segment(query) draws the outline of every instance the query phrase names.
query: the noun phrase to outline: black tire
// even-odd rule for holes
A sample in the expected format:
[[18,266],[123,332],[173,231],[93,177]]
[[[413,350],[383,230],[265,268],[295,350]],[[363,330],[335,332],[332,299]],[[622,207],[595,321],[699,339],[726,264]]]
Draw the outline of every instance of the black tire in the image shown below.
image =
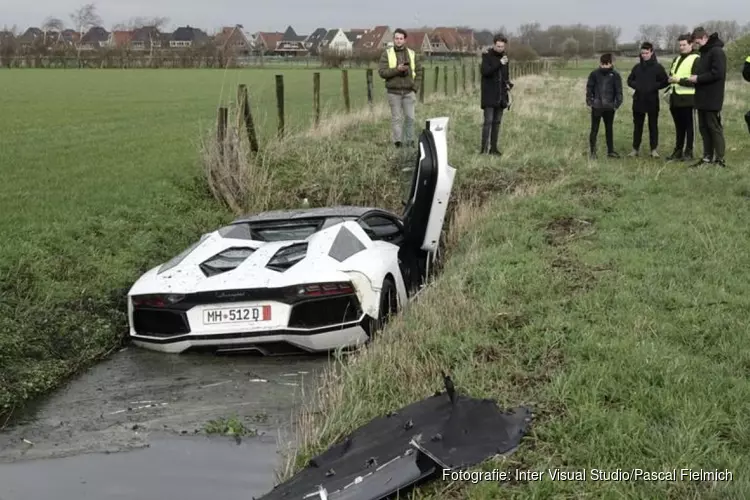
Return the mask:
[[394,282],[391,278],[387,277],[384,281],[381,289],[378,313],[378,317],[372,321],[370,338],[372,339],[376,333],[383,329],[390,319],[390,317],[398,312],[398,300],[397,289]]

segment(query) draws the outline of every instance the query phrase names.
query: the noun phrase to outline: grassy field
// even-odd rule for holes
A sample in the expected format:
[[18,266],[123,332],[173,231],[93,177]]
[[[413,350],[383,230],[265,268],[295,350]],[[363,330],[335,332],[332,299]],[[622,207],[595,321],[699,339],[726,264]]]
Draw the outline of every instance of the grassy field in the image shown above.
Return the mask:
[[[326,377],[316,399],[305,412],[299,432],[304,445],[296,457],[297,466],[366,421],[441,389],[441,369],[451,371],[458,388],[474,396],[496,398],[505,406],[532,405],[536,415],[533,430],[515,454],[483,464],[482,470],[544,470],[543,481],[474,484],[435,482],[416,497],[442,499],[559,498],[747,498],[750,493],[750,430],[746,423],[746,401],[750,395],[747,310],[749,297],[747,256],[750,184],[748,180],[750,140],[742,118],[750,96],[750,85],[729,84],[725,110],[729,168],[687,169],[685,164],[650,160],[586,160],[588,121],[581,79],[547,79],[532,77],[516,85],[515,107],[507,116],[503,131],[504,157],[499,161],[474,156],[481,120],[473,102],[462,99],[423,108],[420,114],[448,114],[453,120],[449,128],[450,160],[457,168],[461,194],[470,180],[487,179],[488,168],[499,175],[485,185],[494,191],[483,204],[472,204],[466,196],[456,201],[445,271],[419,301],[389,326],[378,342]],[[546,469],[628,471],[634,468],[656,472],[684,469],[732,471],[734,481],[592,481],[551,481]],[[616,147],[627,153],[632,128],[628,99],[616,119]],[[673,142],[671,119],[661,112],[661,152],[668,153]]]
[[[59,383],[60,379],[116,346],[124,332],[123,291],[139,273],[177,252],[200,232],[212,228],[232,215],[219,207],[196,177],[200,172],[199,140],[214,127],[217,105],[234,100],[238,83],[248,84],[256,120],[265,143],[276,127],[275,71],[255,70],[220,71],[200,70],[85,70],[0,70],[0,107],[3,117],[0,121],[0,214],[0,340],[0,414]],[[309,127],[312,119],[313,71],[285,69],[286,114],[290,131]],[[321,71],[321,108],[330,113],[343,109],[340,71]],[[366,104],[365,70],[350,70],[351,100],[355,110]],[[383,100],[382,82],[376,80],[375,97]]]

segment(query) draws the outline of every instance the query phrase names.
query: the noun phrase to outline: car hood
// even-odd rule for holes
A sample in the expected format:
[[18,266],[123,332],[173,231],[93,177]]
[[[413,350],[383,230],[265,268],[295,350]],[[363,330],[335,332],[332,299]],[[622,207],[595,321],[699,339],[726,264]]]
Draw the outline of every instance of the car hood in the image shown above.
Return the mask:
[[[309,240],[274,242],[266,242],[251,240],[225,238],[214,232],[207,235],[174,266],[168,267],[169,262],[153,268],[140,277],[131,288],[129,295],[160,293],[170,293],[183,294],[222,290],[279,287],[308,283],[347,280],[347,275],[338,271],[338,262],[330,257],[322,246],[313,244]],[[212,276],[206,276],[199,265],[225,250],[238,247],[254,249],[252,253],[234,269]],[[308,246],[306,257],[285,271],[281,272],[265,267],[278,251],[293,244],[306,242]]]

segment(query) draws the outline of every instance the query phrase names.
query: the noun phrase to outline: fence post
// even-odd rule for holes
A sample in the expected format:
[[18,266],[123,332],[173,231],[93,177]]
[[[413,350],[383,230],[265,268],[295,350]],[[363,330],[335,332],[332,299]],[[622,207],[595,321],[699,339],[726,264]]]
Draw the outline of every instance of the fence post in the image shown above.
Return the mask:
[[456,65],[454,63],[453,70],[453,81],[454,85],[453,86],[454,90],[454,94],[458,94],[458,69]]
[[425,70],[423,66],[423,68],[419,78],[419,101],[420,103],[424,103],[425,91]]
[[461,67],[462,81],[462,88],[464,95],[467,91],[467,82],[466,65],[462,63]]
[[316,127],[319,125],[320,119],[320,72],[315,72],[313,75],[313,90],[314,124]]
[[351,111],[348,74],[348,70],[344,69],[342,71],[342,86],[344,99],[345,107],[347,113]]
[[226,138],[227,137],[228,119],[228,108],[223,106],[218,108],[217,125],[217,140],[219,155],[222,161],[224,159]]
[[443,70],[444,90],[444,94],[448,96],[448,67],[444,65]]
[[238,88],[238,101],[240,105],[238,116],[239,121],[244,120],[244,124],[246,129],[250,145],[251,152],[257,153],[259,150],[259,145],[254,123],[247,86],[244,84],[240,84]]
[[434,93],[437,93],[439,89],[439,72],[440,68],[439,66],[435,66],[434,68],[435,72],[434,81]]
[[373,69],[369,67],[366,71],[367,96],[368,102],[371,107],[373,106]]
[[284,83],[282,74],[277,74],[279,75],[275,75],[276,87],[277,106],[278,118],[278,133],[279,137],[283,137],[285,133],[284,99]]

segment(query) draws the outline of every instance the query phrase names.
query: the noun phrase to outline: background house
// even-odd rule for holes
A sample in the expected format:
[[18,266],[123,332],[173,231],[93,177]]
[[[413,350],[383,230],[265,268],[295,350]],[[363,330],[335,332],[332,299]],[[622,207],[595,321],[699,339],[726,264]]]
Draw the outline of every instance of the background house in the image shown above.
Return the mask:
[[298,35],[292,27],[288,26],[281,39],[276,45],[275,52],[279,54],[297,56],[309,54],[305,43],[307,36]]
[[407,46],[418,53],[425,54],[431,54],[431,46],[428,32],[424,31],[413,31],[407,30],[408,35],[406,42]]
[[110,48],[115,48],[119,49],[124,48],[129,48],[133,33],[132,31],[116,30],[110,33],[110,37],[106,43],[106,46]]
[[96,26],[91,28],[81,37],[80,46],[81,50],[96,50],[107,46],[110,38],[110,34],[104,27]]
[[333,29],[328,31],[321,46],[321,48],[341,54],[351,54],[353,50],[353,43],[348,38],[342,29]]
[[324,28],[316,28],[307,38],[304,43],[307,50],[309,54],[314,55],[319,55],[319,46],[326,36],[328,30]]
[[251,52],[253,45],[246,34],[242,25],[237,25],[233,27],[224,27],[214,38],[214,42],[217,47],[222,50],[237,55],[247,55]]
[[360,52],[367,52],[378,51],[384,49],[392,39],[393,34],[391,29],[387,26],[377,26],[373,29],[368,31],[354,43],[353,50]]
[[255,52],[262,55],[266,55],[274,53],[277,46],[283,37],[283,33],[279,32],[257,32],[255,38]]
[[172,33],[172,34],[169,38],[169,48],[175,48],[199,47],[206,44],[210,38],[207,33],[200,29],[189,26],[180,27]]
[[148,26],[135,29],[131,35],[130,48],[137,51],[149,51],[163,48],[164,42],[168,37],[165,34],[161,33],[159,29],[153,26]]

